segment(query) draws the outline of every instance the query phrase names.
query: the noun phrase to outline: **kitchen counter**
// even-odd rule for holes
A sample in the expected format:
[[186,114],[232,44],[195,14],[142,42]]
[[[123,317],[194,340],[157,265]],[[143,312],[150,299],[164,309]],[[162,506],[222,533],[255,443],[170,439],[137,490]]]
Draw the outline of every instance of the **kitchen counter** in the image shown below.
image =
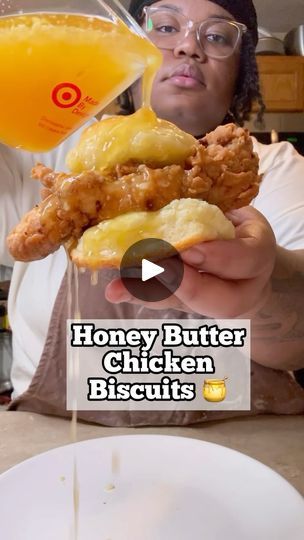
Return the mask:
[[[267,415],[253,418],[241,418],[227,421],[215,422],[192,427],[117,428],[111,428],[81,423],[78,427],[78,441],[107,436],[130,434],[158,434],[190,437],[219,444],[239,451],[258,460],[275,470],[289,481],[298,491],[304,495],[304,416],[270,416]],[[23,412],[12,412],[2,411],[0,415],[0,473],[28,458],[50,449],[70,443],[70,424],[68,420]]]

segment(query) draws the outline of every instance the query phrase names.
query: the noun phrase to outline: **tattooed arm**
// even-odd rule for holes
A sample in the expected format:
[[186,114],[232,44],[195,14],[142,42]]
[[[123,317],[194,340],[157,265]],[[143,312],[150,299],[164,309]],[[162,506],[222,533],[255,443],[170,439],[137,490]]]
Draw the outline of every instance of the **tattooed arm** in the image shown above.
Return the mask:
[[278,247],[275,265],[271,278],[271,287],[263,307],[252,317],[252,355],[255,361],[269,367],[294,370],[304,367],[304,250],[291,251]]

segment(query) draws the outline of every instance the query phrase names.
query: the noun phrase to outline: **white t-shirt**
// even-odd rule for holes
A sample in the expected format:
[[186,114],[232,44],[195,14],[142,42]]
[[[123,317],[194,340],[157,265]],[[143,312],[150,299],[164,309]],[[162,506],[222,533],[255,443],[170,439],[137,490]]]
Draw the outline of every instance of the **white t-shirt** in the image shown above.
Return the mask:
[[[41,356],[53,307],[60,284],[66,268],[66,256],[63,248],[43,260],[30,263],[15,262],[13,270],[9,302],[9,318],[13,333],[13,360],[12,379],[15,397],[26,390],[33,376]],[[304,158],[297,154],[292,145],[286,142],[269,145],[263,145],[254,140],[254,146],[260,157],[260,170],[264,175],[259,194],[251,204],[264,214],[274,230],[278,244],[286,248],[295,249],[304,248]],[[76,132],[55,150],[47,154],[32,154],[11,149],[0,145],[0,265],[13,266],[13,262],[8,253],[5,244],[6,236],[20,218],[40,200],[40,184],[30,178],[30,171],[33,165],[39,161],[58,171],[66,171],[65,158],[67,152],[78,140],[80,134]]]

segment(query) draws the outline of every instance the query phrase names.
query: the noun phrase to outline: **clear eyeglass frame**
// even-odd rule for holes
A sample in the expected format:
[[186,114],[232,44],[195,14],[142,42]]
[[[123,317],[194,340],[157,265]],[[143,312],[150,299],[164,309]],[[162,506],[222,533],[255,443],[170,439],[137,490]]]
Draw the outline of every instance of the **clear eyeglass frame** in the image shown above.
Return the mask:
[[[209,18],[203,21],[197,22],[190,19],[178,10],[168,7],[145,6],[143,9],[143,15],[145,27],[145,31],[153,43],[159,48],[172,50],[182,42],[191,32],[195,32],[197,41],[204,52],[209,58],[222,59],[228,58],[233,55],[239,44],[243,36],[248,30],[246,25],[237,21],[225,19],[226,18]],[[227,24],[235,33],[235,38],[233,46],[226,54],[215,54],[208,51],[202,42],[201,36],[203,27],[207,28],[211,25],[217,23]],[[176,34],[167,34],[163,33],[153,34],[153,26],[151,26],[151,17],[161,13],[177,17],[182,21],[186,21],[182,26],[184,32],[179,36]]]

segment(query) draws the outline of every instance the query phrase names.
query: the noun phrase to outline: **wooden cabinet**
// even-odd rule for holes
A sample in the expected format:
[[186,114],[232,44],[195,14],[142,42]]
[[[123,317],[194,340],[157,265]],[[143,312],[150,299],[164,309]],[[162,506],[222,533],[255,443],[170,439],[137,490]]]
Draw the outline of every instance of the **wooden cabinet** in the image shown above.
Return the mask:
[[304,57],[299,56],[257,56],[257,59],[261,83],[261,88],[267,111],[304,111]]

